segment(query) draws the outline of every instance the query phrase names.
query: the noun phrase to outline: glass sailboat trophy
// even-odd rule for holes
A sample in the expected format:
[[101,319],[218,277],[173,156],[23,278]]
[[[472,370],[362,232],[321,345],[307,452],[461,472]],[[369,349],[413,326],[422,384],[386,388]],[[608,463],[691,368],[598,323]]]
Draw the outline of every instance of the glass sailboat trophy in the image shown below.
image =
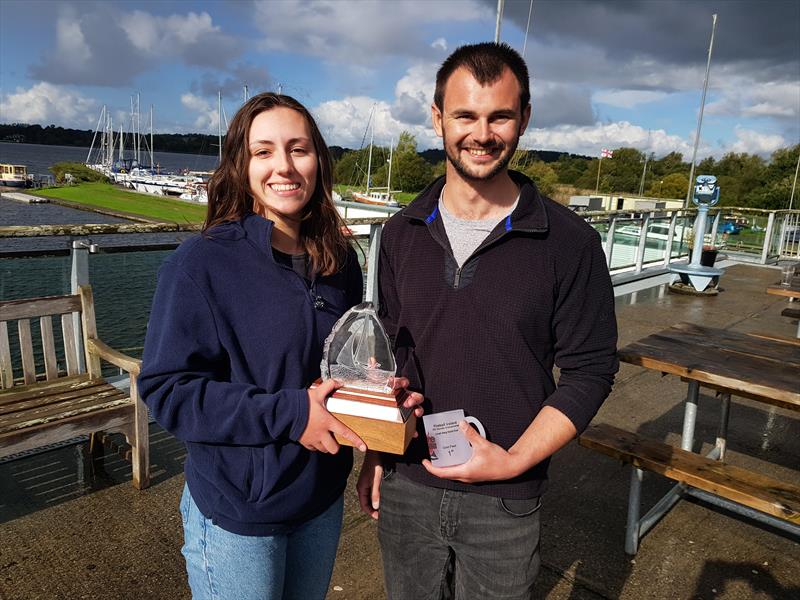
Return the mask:
[[[369,449],[399,454],[404,452],[414,432],[416,420],[412,410],[401,406],[406,396],[405,390],[394,385],[396,363],[389,339],[377,315],[373,303],[367,302],[353,307],[338,320],[324,343],[321,370],[322,380],[335,379],[343,384],[327,401],[327,410],[361,436]],[[338,443],[349,443],[342,438],[337,437]]]

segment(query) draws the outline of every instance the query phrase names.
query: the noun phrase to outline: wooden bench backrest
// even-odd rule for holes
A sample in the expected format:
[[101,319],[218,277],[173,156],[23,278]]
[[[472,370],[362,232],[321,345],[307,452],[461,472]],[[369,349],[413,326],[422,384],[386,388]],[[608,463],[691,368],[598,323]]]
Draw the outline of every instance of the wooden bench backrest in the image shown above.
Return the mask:
[[[80,294],[72,295],[32,298],[0,302],[0,390],[20,385],[28,385],[43,379],[52,380],[64,375],[76,375],[81,373],[73,314],[80,314],[83,339],[97,336],[91,287],[85,286],[80,288]],[[63,343],[63,368],[58,365],[53,324],[54,317],[59,320]],[[19,345],[19,356],[22,363],[16,368],[22,372],[22,378],[15,378],[15,366],[12,361],[11,337],[15,332]],[[86,353],[86,370],[94,377],[100,377],[99,359]],[[38,320],[41,333],[39,341],[32,338],[31,320]],[[36,365],[34,346],[37,341],[41,342],[40,364]]]

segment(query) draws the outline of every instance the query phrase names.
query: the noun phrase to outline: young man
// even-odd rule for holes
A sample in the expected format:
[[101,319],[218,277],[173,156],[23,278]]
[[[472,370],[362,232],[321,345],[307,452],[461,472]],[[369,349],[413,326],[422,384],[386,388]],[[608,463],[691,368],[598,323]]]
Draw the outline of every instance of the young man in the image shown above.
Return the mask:
[[[487,440],[462,421],[460,427],[473,447],[473,457],[463,465],[441,468],[432,467],[422,431],[403,457],[367,453],[357,486],[362,510],[377,519],[389,600],[436,599],[452,583],[456,598],[529,598],[539,566],[539,498],[545,490],[549,457],[585,428],[609,393],[618,367],[613,292],[598,233],[574,213],[541,195],[526,176],[507,168],[531,115],[528,71],[522,58],[506,44],[485,43],[458,48],[438,70],[432,117],[434,129],[442,138],[447,157],[447,173],[386,224],[380,253],[380,315],[394,340],[399,369],[426,398],[425,414],[461,409],[484,424]],[[561,370],[557,385],[552,372],[555,364]]]

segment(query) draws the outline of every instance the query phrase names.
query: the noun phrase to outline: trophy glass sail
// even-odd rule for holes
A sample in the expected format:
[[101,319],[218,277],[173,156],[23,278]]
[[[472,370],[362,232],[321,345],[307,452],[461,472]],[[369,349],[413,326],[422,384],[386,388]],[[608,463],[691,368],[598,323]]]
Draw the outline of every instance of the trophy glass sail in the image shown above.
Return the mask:
[[395,359],[387,336],[372,304],[368,302],[357,305],[349,310],[338,320],[324,344],[321,368],[323,380],[333,378],[354,389],[387,393],[392,390],[392,382],[396,369]]
[[[402,454],[410,441],[415,427],[415,418],[412,410],[401,406],[406,395],[404,388],[395,388],[396,363],[389,340],[372,303],[368,302],[353,307],[338,320],[324,343],[321,365],[322,380],[334,379],[343,384],[327,401],[327,409],[360,436],[370,449]],[[349,442],[337,436],[337,441],[344,444]]]

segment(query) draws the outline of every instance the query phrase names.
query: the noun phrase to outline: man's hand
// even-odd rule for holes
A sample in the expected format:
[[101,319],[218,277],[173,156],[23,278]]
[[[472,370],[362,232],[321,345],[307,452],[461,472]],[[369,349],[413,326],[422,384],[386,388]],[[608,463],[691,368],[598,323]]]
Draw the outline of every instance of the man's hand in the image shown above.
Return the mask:
[[383,469],[379,453],[372,451],[367,451],[364,458],[356,486],[360,506],[362,511],[374,519],[378,519],[380,498],[380,487],[383,474]]
[[470,483],[511,479],[525,470],[520,468],[520,458],[514,455],[500,446],[486,440],[473,428],[463,419],[459,424],[459,428],[473,448],[473,454],[469,461],[460,465],[445,467],[434,467],[429,459],[425,459],[421,462],[428,472],[437,477]]
[[334,438],[333,433],[347,439],[357,448],[363,452],[367,449],[366,445],[358,435],[328,412],[326,408],[326,398],[342,385],[338,381],[331,379],[322,382],[318,387],[308,390],[309,410],[308,422],[305,429],[299,439],[300,443],[309,450],[335,454],[339,449],[339,445]]
[[[407,408],[415,408],[414,415],[419,418],[424,414],[424,408],[421,406],[424,401],[424,397],[418,392],[407,392],[407,396],[402,405]],[[393,377],[390,382],[393,390],[400,388],[407,388],[409,384],[409,380],[404,377]],[[413,437],[417,437],[417,432],[415,432]]]
[[438,477],[470,483],[511,479],[527,471],[556,452],[576,436],[577,432],[569,418],[553,407],[545,406],[513,446],[507,451],[503,448],[484,439],[465,421],[459,422],[459,428],[473,447],[473,454],[469,461],[461,465],[449,467],[434,467],[428,459],[421,461],[428,472]]

